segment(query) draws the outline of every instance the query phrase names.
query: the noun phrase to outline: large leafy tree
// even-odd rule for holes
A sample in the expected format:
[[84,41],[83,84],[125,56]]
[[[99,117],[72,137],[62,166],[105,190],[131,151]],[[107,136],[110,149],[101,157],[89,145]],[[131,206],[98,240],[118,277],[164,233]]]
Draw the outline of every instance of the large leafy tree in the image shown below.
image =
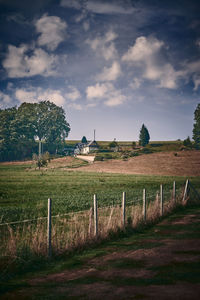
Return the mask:
[[62,107],[59,107],[53,103],[49,101],[43,101],[35,105],[35,120],[34,124],[35,128],[35,135],[38,137],[39,141],[44,140],[47,146],[49,152],[54,152],[60,149],[66,137],[67,137],[70,130],[70,127],[65,118],[65,113]]
[[194,113],[194,120],[195,122],[193,128],[193,138],[195,143],[195,147],[198,149],[200,149],[200,104],[198,104],[196,109]]
[[144,124],[143,124],[140,130],[139,139],[139,143],[141,146],[145,146],[149,143],[150,137],[148,130]]
[[12,126],[14,120],[17,112],[17,110],[14,106],[13,108],[6,109],[4,110],[0,110],[0,160],[8,160],[12,152],[14,155],[14,141],[12,135],[13,131]]
[[12,108],[4,110],[0,110],[0,160],[7,160],[20,159],[28,156],[30,157],[36,150],[37,144],[36,140],[44,141],[47,149],[49,152],[53,153],[60,149],[64,145],[64,141],[70,131],[70,127],[66,120],[63,108],[57,106],[53,103],[49,101],[42,101],[38,103],[24,103],[20,105],[18,109]]

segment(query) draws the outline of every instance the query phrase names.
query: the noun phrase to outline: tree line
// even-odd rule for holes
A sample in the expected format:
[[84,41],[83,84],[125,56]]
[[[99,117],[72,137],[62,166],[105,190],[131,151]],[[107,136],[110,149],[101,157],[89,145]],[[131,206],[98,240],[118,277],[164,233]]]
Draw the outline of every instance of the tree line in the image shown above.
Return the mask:
[[52,154],[61,151],[64,146],[65,138],[67,137],[70,130],[70,125],[66,120],[65,113],[62,107],[60,107],[49,101],[42,101],[38,103],[22,103],[18,108],[14,107],[2,110],[0,110],[0,161],[18,160],[32,157],[33,153],[38,153],[38,146],[39,142],[43,142],[44,151],[47,151]]

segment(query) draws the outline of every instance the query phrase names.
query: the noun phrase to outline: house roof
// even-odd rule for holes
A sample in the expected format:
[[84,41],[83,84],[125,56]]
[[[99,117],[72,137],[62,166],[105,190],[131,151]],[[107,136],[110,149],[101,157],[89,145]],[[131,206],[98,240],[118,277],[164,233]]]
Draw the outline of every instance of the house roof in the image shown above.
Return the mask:
[[94,140],[92,141],[91,141],[85,146],[94,147],[99,147],[98,143]]

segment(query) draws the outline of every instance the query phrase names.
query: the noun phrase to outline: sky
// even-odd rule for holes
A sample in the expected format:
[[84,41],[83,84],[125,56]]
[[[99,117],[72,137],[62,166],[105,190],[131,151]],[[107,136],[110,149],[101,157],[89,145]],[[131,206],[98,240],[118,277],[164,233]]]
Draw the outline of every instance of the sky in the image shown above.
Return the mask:
[[64,108],[71,129],[68,139],[81,139],[84,135],[90,141],[96,128],[96,140],[137,141],[143,122],[147,127],[152,141],[173,140],[191,138],[194,120],[194,112],[200,99],[200,2],[195,0],[104,0],[0,0],[0,108],[3,109],[19,105],[24,102],[36,102],[48,100]]

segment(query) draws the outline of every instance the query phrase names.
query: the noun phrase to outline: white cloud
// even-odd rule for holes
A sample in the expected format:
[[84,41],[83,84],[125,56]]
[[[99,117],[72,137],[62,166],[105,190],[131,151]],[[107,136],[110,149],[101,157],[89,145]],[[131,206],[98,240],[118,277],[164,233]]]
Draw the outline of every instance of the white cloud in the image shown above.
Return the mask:
[[128,52],[123,55],[122,60],[124,61],[141,62],[141,61],[150,59],[161,49],[164,44],[163,42],[158,40],[155,38],[147,38],[143,36],[137,38],[135,44],[131,47],[129,48]]
[[180,72],[176,72],[171,64],[166,61],[161,52],[164,46],[164,42],[159,40],[155,38],[147,38],[142,36],[142,37],[137,38],[135,44],[131,47],[128,50],[122,57],[122,61],[130,63],[136,66],[141,68],[142,73],[142,77],[149,80],[158,82],[158,87],[163,88],[173,89],[177,88],[177,80],[180,76]]
[[117,106],[118,106],[124,103],[126,100],[127,99],[126,96],[123,95],[120,90],[113,90],[108,96],[106,101],[104,103],[105,105],[110,107]]
[[120,64],[116,61],[115,60],[110,68],[104,67],[103,72],[98,75],[97,76],[97,80],[102,81],[113,81],[117,79],[121,74],[121,71]]
[[62,7],[71,8],[79,10],[83,9],[86,10],[91,13],[100,14],[132,14],[135,10],[132,5],[130,0],[117,0],[104,2],[96,0],[87,0],[89,1],[81,0],[61,0],[60,4]]
[[197,47],[200,49],[200,38],[198,38],[196,42]]
[[56,49],[59,44],[65,39],[66,35],[67,24],[58,17],[56,16],[49,16],[45,13],[40,19],[35,22],[36,29],[39,34],[40,32],[40,36],[38,38],[37,42],[39,46],[46,46],[48,50],[52,51]]
[[0,108],[4,108],[5,107],[10,106],[11,101],[12,101],[10,96],[9,95],[4,93],[0,91]]
[[129,1],[116,1],[103,2],[95,0],[89,0],[87,3],[87,8],[90,12],[98,14],[130,14],[134,12],[134,8],[131,6],[131,2]]
[[70,86],[70,88],[69,86],[70,90],[69,92],[65,94],[66,98],[72,101],[74,101],[80,98],[81,96],[81,95],[79,91],[76,87]]
[[20,104],[21,103],[25,102],[32,103],[40,101],[37,99],[37,93],[34,91],[27,90],[21,89],[17,89],[15,92],[15,96],[17,100],[19,100]]
[[29,77],[33,76],[38,75],[48,76],[55,75],[55,66],[57,62],[58,58],[54,55],[50,55],[43,50],[39,48],[33,49],[26,45],[22,45],[18,47],[12,45],[8,45],[8,52],[5,59],[2,64],[7,71],[8,77],[12,78]]
[[86,90],[87,97],[88,99],[99,98],[103,98],[106,94],[110,88],[110,85],[108,84],[100,84],[98,83],[94,86],[88,86]]
[[63,91],[51,89],[34,88],[30,86],[24,89],[23,88],[15,89],[14,91],[14,95],[17,100],[21,103],[25,102],[32,103],[43,101],[47,101],[47,100],[56,104],[56,105],[64,107],[66,104],[68,108],[71,108],[75,110],[82,110],[82,106],[80,103],[76,103],[75,100],[77,100],[81,96],[79,91],[74,87],[69,87],[71,88],[71,92],[67,93]]
[[118,90],[110,83],[105,83],[99,84],[98,82],[95,86],[91,86],[87,87],[86,92],[87,97],[90,102],[88,105],[89,106],[96,106],[97,102],[93,102],[93,100],[102,100],[104,101],[104,105],[109,106],[117,106],[122,104],[126,101],[127,97],[123,95],[120,90]]
[[98,37],[92,40],[89,39],[86,41],[90,46],[97,54],[101,55],[107,60],[111,59],[115,59],[117,55],[117,51],[116,49],[113,41],[117,38],[117,36],[114,32],[110,30],[102,37]]
[[134,81],[130,83],[130,87],[133,89],[137,89],[140,88],[142,81],[140,78],[134,77],[133,80]]
[[78,0],[61,0],[60,6],[61,5],[62,7],[75,8],[73,9],[78,9],[78,10],[82,8],[83,3],[82,2],[84,1]]
[[86,22],[83,22],[83,27],[85,31],[88,31],[90,28],[90,23],[88,21],[84,21]]
[[15,94],[16,99],[21,103],[26,102],[32,103],[42,101],[48,100],[54,103],[59,106],[63,106],[65,103],[65,98],[64,98],[59,90],[54,90],[50,89],[44,90],[40,88],[30,88],[26,89],[16,89]]
[[193,76],[194,87],[194,91],[197,91],[200,85],[200,74],[196,75]]
[[75,110],[80,110],[78,111],[83,110],[83,108],[81,104],[73,103],[71,103],[67,106]]

